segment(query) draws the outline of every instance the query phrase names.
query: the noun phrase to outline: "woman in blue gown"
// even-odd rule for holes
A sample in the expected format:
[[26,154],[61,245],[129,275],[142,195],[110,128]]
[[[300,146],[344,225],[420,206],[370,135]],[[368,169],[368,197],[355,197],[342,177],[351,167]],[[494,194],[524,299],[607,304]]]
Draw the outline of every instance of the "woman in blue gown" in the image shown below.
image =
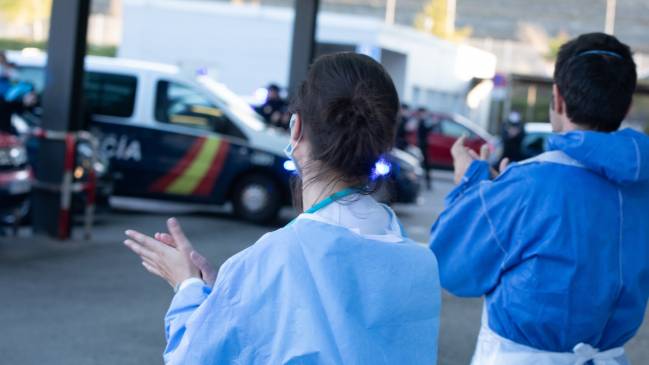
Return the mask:
[[440,290],[436,259],[433,253],[405,236],[393,211],[372,198],[372,171],[376,161],[393,147],[399,103],[393,82],[382,66],[367,56],[351,53],[341,53],[318,58],[297,94],[287,154],[297,165],[300,181],[296,202],[307,209],[285,227],[265,235],[250,247],[229,259],[215,275],[204,258],[194,251],[175,219],[168,220],[169,233],[150,237],[135,231],[127,231],[126,245],[141,257],[146,270],[167,280],[177,290],[165,319],[167,346],[164,353],[165,363],[173,364],[436,364],[440,308]]

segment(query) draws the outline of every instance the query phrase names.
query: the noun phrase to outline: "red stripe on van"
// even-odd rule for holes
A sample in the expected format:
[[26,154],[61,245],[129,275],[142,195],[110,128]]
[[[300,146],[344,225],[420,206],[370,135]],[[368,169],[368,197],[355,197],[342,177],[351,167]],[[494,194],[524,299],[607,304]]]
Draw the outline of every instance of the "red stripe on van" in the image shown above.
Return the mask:
[[188,168],[199,153],[202,147],[205,142],[205,138],[199,136],[184,157],[176,164],[168,174],[157,180],[153,183],[149,189],[151,192],[164,193],[169,186]]
[[203,196],[209,196],[212,192],[216,182],[223,169],[225,162],[227,158],[230,147],[229,143],[222,139],[220,146],[216,156],[208,172],[201,182],[193,192],[194,195]]

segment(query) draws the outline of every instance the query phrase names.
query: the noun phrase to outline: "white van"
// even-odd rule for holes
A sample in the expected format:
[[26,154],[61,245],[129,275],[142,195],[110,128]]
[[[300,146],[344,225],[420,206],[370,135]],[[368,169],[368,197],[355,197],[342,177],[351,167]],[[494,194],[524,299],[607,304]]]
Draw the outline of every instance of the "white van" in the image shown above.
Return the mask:
[[[282,206],[290,203],[289,180],[295,169],[282,152],[288,142],[288,135],[268,127],[249,106],[225,87],[202,72],[187,73],[174,66],[130,60],[87,56],[85,66],[84,98],[90,117],[88,128],[101,139],[101,153],[111,159],[111,168],[114,174],[114,195],[194,203],[223,204],[231,200],[236,214],[249,221],[266,222],[275,218]],[[44,69],[47,57],[41,53],[9,52],[9,60],[18,66],[20,79],[33,83],[37,91],[42,91],[45,80]]]

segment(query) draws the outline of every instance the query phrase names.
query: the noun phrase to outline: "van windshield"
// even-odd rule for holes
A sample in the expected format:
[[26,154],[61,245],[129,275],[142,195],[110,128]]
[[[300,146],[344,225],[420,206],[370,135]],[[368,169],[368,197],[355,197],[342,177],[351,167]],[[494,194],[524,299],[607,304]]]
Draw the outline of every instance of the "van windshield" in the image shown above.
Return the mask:
[[262,118],[254,111],[250,105],[226,87],[208,76],[199,76],[196,80],[200,83],[213,93],[213,94],[220,102],[226,106],[228,110],[238,118],[250,128],[254,130],[259,131],[266,129],[267,127]]

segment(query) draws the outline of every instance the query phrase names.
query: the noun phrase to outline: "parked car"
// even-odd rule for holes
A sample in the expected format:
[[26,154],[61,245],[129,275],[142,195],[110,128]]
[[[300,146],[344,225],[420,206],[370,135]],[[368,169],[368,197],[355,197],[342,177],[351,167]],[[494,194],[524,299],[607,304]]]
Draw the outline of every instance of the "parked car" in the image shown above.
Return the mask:
[[[219,205],[231,203],[237,216],[252,222],[263,223],[275,219],[281,207],[290,203],[290,179],[296,168],[284,155],[284,149],[289,140],[288,133],[267,126],[256,112],[241,98],[203,72],[186,72],[174,66],[130,60],[87,56],[84,95],[91,118],[89,129],[99,139],[103,156],[109,159],[114,178],[114,195],[191,203],[199,203]],[[10,60],[18,65],[21,77],[27,77],[41,91],[44,80],[45,56],[9,53]]]
[[[93,171],[95,179],[95,206],[101,210],[107,208],[109,199],[113,192],[113,179],[110,170],[110,161],[100,154],[95,157],[93,149],[89,141],[79,140],[76,146],[75,166],[73,172],[73,183],[87,183],[90,176],[90,172]],[[14,115],[12,119],[13,128],[24,141],[25,146],[29,163],[34,175],[38,176],[34,169],[38,164],[35,163],[38,156],[38,151],[40,143],[40,139],[33,136],[29,133],[40,127],[40,113],[26,112],[20,115]],[[88,194],[84,191],[75,191],[72,195],[72,209],[76,212],[82,212],[86,206]]]
[[521,154],[524,159],[529,159],[545,152],[547,148],[547,139],[552,133],[552,128],[550,123],[526,123],[524,127],[525,129],[525,136],[521,144]]
[[21,140],[11,134],[0,133],[0,225],[7,226],[12,226],[17,224],[28,214],[29,208],[29,194],[31,191],[31,173],[27,159],[27,153]]
[[419,197],[424,178],[424,172],[420,165],[420,161],[409,153],[398,149],[394,149],[386,156],[385,161],[380,161],[375,168],[376,171],[382,169],[385,174],[385,180],[383,185],[376,195],[377,199],[386,203],[416,203]]
[[[432,167],[444,169],[453,169],[453,161],[450,150],[455,141],[463,135],[467,135],[466,146],[479,153],[481,146],[485,144],[488,146],[490,153],[490,162],[497,163],[502,153],[502,145],[498,138],[488,133],[485,129],[462,116],[457,114],[453,114],[431,113],[429,117],[433,120],[433,127],[428,135],[428,146],[427,150],[422,152],[427,154],[428,161]],[[417,136],[416,131],[411,133],[407,136],[409,144],[418,145]]]

